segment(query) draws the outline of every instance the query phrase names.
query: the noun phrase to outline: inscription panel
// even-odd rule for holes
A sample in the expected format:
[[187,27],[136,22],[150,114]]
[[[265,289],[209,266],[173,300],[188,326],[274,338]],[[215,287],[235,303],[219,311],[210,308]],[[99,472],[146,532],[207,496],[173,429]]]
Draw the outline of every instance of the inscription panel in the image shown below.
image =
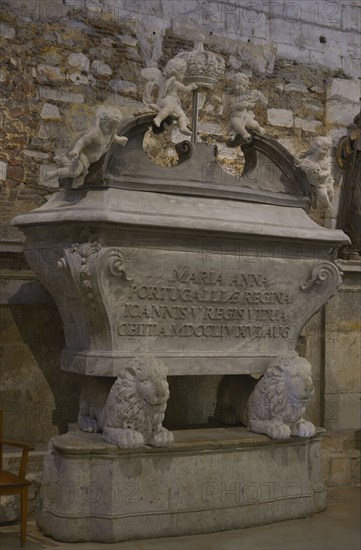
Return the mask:
[[[116,376],[134,356],[150,353],[160,358],[168,366],[169,374],[209,374],[263,372],[273,356],[294,351],[300,331],[311,316],[318,311],[336,289],[339,276],[337,268],[330,262],[316,261],[310,258],[293,258],[262,257],[249,261],[234,254],[221,255],[209,252],[160,249],[156,247],[138,248],[136,254],[125,247],[110,247],[94,244],[82,248],[80,257],[74,246],[65,252],[65,259],[58,261],[66,278],[71,274],[75,285],[67,294],[67,304],[62,293],[62,311],[67,345],[62,354],[62,365],[64,369],[87,374]],[[87,311],[87,317],[76,317],[76,312]],[[73,306],[81,298],[82,308]]]
[[146,349],[167,352],[180,351],[185,354],[201,350],[207,353],[245,350],[251,352],[265,351],[272,348],[287,350],[293,349],[300,329],[298,318],[294,315],[296,296],[302,294],[298,286],[306,279],[309,268],[306,262],[295,262],[293,266],[283,260],[274,260],[271,265],[266,259],[260,259],[255,262],[236,262],[232,256],[228,256],[226,261],[220,261],[219,256],[208,254],[206,263],[198,253],[139,250],[138,262],[129,265],[127,272],[131,279],[124,287],[114,323],[118,349]]
[[123,336],[185,338],[226,339],[233,338],[237,340],[259,339],[263,337],[276,338],[289,338],[291,326],[287,322],[285,306],[290,303],[289,293],[283,290],[268,290],[273,283],[262,273],[235,274],[232,278],[227,277],[222,272],[210,270],[193,271],[187,266],[173,268],[173,274],[166,284],[131,284],[127,294],[127,301],[122,304],[122,322],[118,328],[118,335]]

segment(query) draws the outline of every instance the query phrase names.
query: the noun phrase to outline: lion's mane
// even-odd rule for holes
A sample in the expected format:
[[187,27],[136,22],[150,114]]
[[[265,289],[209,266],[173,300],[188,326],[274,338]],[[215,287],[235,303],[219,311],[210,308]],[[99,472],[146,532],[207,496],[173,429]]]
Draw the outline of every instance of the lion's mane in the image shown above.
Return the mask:
[[[141,432],[144,436],[161,427],[164,416],[169,395],[168,385],[166,375],[166,370],[154,357],[147,357],[146,361],[140,358],[135,358],[131,363],[129,367],[122,372],[114,383],[110,391],[104,410],[104,424],[116,428],[130,428]],[[143,393],[139,391],[139,382],[149,382],[150,396],[155,395],[159,396],[158,402],[151,404],[146,401],[146,397]]]
[[[295,357],[289,356],[280,356],[271,362],[264,375],[257,384],[248,402],[247,413],[248,420],[267,420],[278,419],[287,424],[295,422],[303,416],[307,400],[301,400],[297,395],[297,385],[306,384],[312,388],[311,369],[311,365],[307,360],[301,357]],[[313,396],[311,394],[308,400]]]

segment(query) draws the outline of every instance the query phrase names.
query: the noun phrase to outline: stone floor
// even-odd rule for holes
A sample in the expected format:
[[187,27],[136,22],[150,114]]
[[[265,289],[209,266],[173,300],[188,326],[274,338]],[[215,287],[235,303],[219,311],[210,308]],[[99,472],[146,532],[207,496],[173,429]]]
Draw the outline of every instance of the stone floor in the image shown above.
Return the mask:
[[[78,549],[95,550],[99,549],[136,550],[237,550],[243,548],[250,550],[327,550],[360,550],[361,546],[360,513],[360,487],[348,487],[333,490],[330,499],[327,510],[310,518],[286,521],[260,527],[214,533],[210,534],[136,541],[111,544],[87,543],[60,543],[43,536],[38,530],[34,522],[29,522],[28,531],[27,550],[44,549]],[[0,550],[8,550],[19,547],[18,524],[0,527]]]

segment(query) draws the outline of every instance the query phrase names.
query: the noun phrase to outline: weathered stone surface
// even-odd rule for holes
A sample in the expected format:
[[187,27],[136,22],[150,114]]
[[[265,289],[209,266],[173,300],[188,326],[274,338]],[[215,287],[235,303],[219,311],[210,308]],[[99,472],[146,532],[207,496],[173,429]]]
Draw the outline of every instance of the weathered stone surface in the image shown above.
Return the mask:
[[40,115],[43,120],[48,120],[57,121],[61,120],[61,117],[59,109],[57,106],[49,103],[45,103],[41,111]]
[[137,87],[135,83],[128,81],[119,79],[115,79],[110,81],[109,86],[112,91],[119,93],[136,93],[137,91]]
[[58,123],[47,121],[46,122],[42,121],[39,128],[38,137],[42,139],[49,139],[54,138],[59,135],[59,131],[60,127]]
[[274,126],[289,127],[293,127],[293,115],[292,111],[285,109],[281,109],[271,108],[267,110],[267,116],[269,124]]
[[0,161],[0,181],[5,181],[7,176],[7,163],[2,161]]
[[351,482],[352,485],[358,485],[360,484],[361,468],[360,469],[361,463],[361,451],[357,449],[353,449],[351,452],[350,450],[348,454],[350,465],[350,474],[349,478]]
[[296,81],[286,84],[284,87],[285,92],[297,92],[303,94],[309,94],[308,89],[304,82],[300,82]]
[[89,72],[90,67],[90,63],[89,58],[85,55],[81,53],[73,53],[69,55],[68,59],[68,63],[72,66],[84,71]]
[[69,78],[72,80],[75,85],[84,85],[88,83],[89,81],[89,77],[77,72],[70,74]]
[[63,71],[62,71],[60,67],[51,65],[44,64],[40,64],[37,68],[41,80],[43,80],[60,81],[65,79],[65,75]]
[[337,486],[345,486],[350,484],[350,470],[348,457],[344,453],[337,454],[335,453],[329,457],[330,461],[330,483],[334,484]]
[[[60,52],[59,52],[53,49],[49,49],[51,50],[45,51],[42,55],[42,61],[46,64],[48,64],[58,66],[62,66],[64,61],[62,55],[61,57]],[[68,67],[66,67],[67,71]]]
[[361,409],[360,405],[361,395],[361,391],[356,392],[349,392],[341,394],[331,393],[325,392],[325,425],[330,429],[341,429],[345,427],[356,430],[359,429]]
[[118,35],[117,37],[121,42],[123,44],[126,46],[128,46],[134,48],[137,46],[138,42],[139,41],[135,38],[129,35]]
[[360,5],[356,2],[348,2],[342,4],[342,26],[344,30],[361,31],[361,10]]
[[[2,361],[2,383],[1,404],[4,415],[4,438],[34,444],[47,443],[50,437],[65,432],[69,421],[76,419],[78,411],[80,388],[83,383],[83,377],[65,374],[59,378],[60,355],[63,339],[63,330],[59,314],[50,297],[43,287],[39,290],[39,283],[32,272],[23,270],[21,275],[18,270],[18,279],[6,277],[6,273],[1,272],[1,295],[8,297],[9,304],[2,305],[1,323],[2,335],[1,347]],[[17,461],[20,455],[16,452]]]
[[[356,44],[359,39],[356,32],[352,33],[323,27],[322,30],[313,24],[306,24],[301,22],[298,24],[288,18],[274,18],[270,23],[268,39],[270,39],[278,44],[278,55],[285,55],[286,59],[294,59],[298,61],[307,61],[331,68],[342,65],[343,59],[350,56],[350,49],[356,52]],[[340,16],[336,25],[340,26]],[[323,36],[323,42],[320,41],[320,35]]]
[[319,133],[321,130],[323,126],[322,122],[314,120],[308,120],[300,118],[296,116],[294,122],[295,127],[298,128],[302,128],[304,131],[314,133]]
[[24,150],[23,153],[26,156],[31,158],[42,159],[46,159],[50,157],[49,153],[44,153],[40,151],[32,150]]
[[360,95],[360,82],[356,79],[353,80],[349,79],[344,79],[336,78],[328,81],[326,87],[326,99],[334,101],[350,102],[358,104]]
[[321,453],[323,477],[327,480],[327,485],[334,486],[344,485],[348,484],[355,485],[360,483],[360,451],[358,448],[360,440],[360,430],[345,429],[331,430],[323,434],[321,449]]
[[[199,129],[200,133],[205,132],[203,133],[221,136],[223,132],[221,125],[216,123],[200,123],[199,125]],[[184,136],[182,136],[182,139],[184,139]]]
[[305,106],[311,113],[315,113],[319,115],[321,115],[323,112],[322,103],[320,107],[320,105],[310,103],[306,103]]
[[[361,318],[360,263],[346,261],[342,263],[344,274],[344,282],[341,292],[334,297],[326,307],[326,321],[325,340],[326,344],[325,359],[325,426],[330,429],[340,429],[344,428],[355,429],[359,427],[360,413],[361,379],[360,366],[361,344],[360,340]],[[349,354],[345,354],[345,350],[349,350]]]
[[293,60],[303,64],[309,65],[311,62],[311,52],[306,48],[300,48],[292,42],[292,44],[286,44],[282,43],[282,37],[277,44],[277,58],[288,60]]
[[346,127],[352,122],[354,118],[357,114],[359,110],[357,105],[351,103],[347,103],[337,100],[329,100],[326,105],[326,122],[329,124],[341,125]]
[[314,86],[312,86],[311,91],[312,91],[318,94],[322,94],[324,92],[324,88],[322,86],[318,85]]
[[[346,360],[344,353],[344,349],[354,349],[356,358],[360,352],[360,340],[358,332],[361,328],[361,322],[353,314],[349,321],[344,318],[338,322],[335,320],[330,322],[327,333],[329,338],[329,351],[327,365],[327,371],[326,392],[337,394],[348,392],[348,393],[361,392],[361,373],[356,367],[355,363],[350,357]],[[361,306],[360,300],[355,300],[357,305]]]
[[15,36],[15,28],[11,26],[6,23],[1,21],[0,24],[0,36],[6,39],[13,39]]
[[94,73],[98,75],[108,76],[112,75],[112,71],[111,67],[107,64],[101,61],[97,60],[96,60],[92,62],[91,68]]
[[84,94],[76,93],[72,90],[65,90],[57,88],[53,88],[45,87],[41,86],[39,90],[41,97],[48,100],[52,100],[57,101],[71,103],[84,103]]
[[[137,538],[178,535],[238,528],[309,515],[325,509],[326,493],[321,477],[319,437],[313,438],[306,443],[297,438],[274,445],[264,436],[252,434],[241,428],[226,429],[188,430],[175,431],[175,447],[159,452],[145,446],[139,449],[123,451],[104,442],[99,435],[72,432],[52,440],[52,453],[45,458],[43,486],[52,488],[43,492],[42,509],[37,521],[44,533],[56,539],[69,542],[86,541],[112,542]],[[63,489],[71,483],[73,499],[69,502]],[[84,515],[89,519],[84,530]]]

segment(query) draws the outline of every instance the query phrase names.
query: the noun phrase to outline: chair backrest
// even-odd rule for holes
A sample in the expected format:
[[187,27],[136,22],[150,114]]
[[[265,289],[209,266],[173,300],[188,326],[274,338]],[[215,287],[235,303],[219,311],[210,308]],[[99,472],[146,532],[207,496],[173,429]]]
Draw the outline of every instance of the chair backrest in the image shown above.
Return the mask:
[[4,410],[0,409],[0,470],[2,470],[3,458],[2,446],[3,430],[3,411]]

